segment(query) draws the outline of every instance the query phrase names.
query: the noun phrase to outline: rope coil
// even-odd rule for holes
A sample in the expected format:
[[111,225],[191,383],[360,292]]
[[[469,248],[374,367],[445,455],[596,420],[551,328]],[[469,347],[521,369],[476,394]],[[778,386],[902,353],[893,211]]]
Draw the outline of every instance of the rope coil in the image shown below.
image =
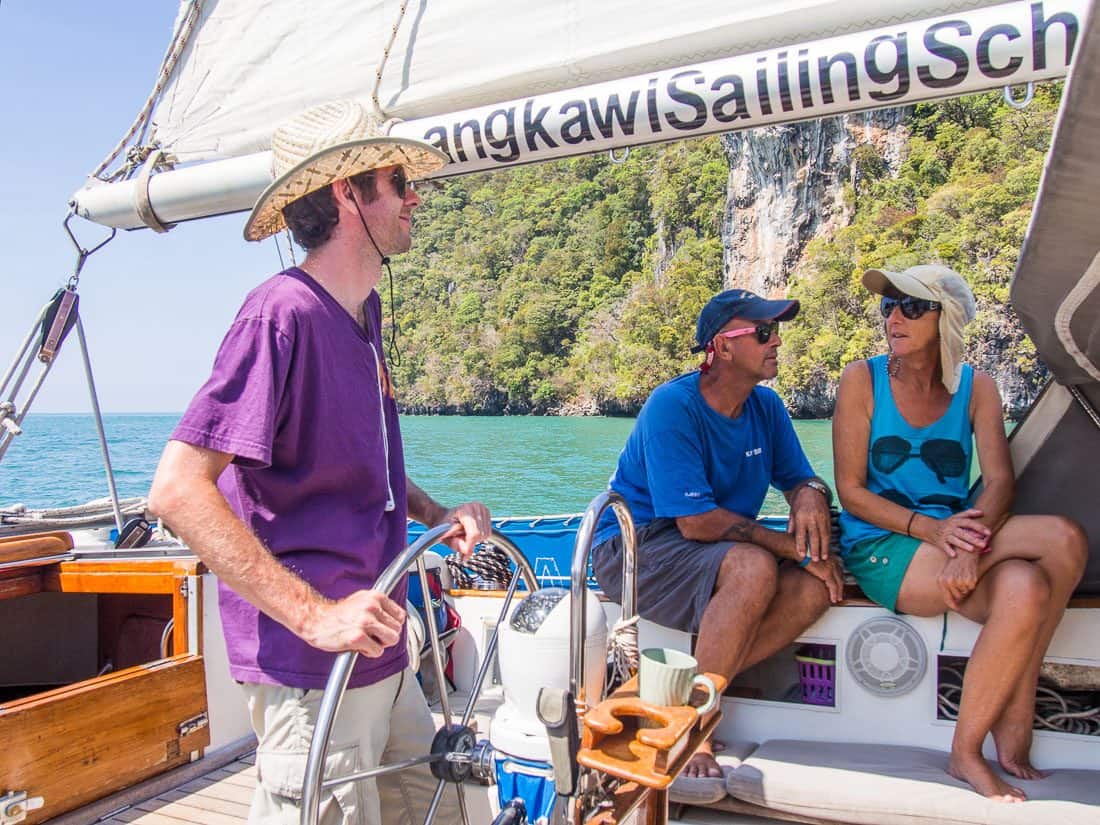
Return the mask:
[[[1033,728],[1081,735],[1100,736],[1100,707],[1094,694],[1065,695],[1044,685],[1038,685],[1037,692]],[[941,665],[939,672],[939,682],[937,694],[938,716],[944,719],[957,720],[961,698],[963,677],[966,665]]]
[[481,545],[469,559],[463,559],[457,554],[451,554],[445,557],[445,562],[451,575],[454,589],[507,589],[512,572],[511,564],[507,555],[504,551],[491,545]]

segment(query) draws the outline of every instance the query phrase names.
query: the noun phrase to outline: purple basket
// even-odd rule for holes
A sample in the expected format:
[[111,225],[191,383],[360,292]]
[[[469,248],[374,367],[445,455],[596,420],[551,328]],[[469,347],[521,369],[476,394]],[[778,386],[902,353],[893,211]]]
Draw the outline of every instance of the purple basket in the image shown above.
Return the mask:
[[798,666],[802,703],[823,706],[834,706],[835,666],[835,648],[823,645],[805,645],[799,649],[795,657]]

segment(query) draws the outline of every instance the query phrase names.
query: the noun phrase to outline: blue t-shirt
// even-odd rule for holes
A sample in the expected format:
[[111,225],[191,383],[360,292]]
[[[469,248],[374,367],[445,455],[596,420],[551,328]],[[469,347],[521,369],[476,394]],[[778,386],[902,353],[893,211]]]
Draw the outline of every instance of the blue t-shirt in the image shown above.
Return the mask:
[[[750,518],[757,517],[770,484],[783,492],[814,475],[779,395],[763,386],[754,387],[737,418],[726,417],[709,406],[699,388],[700,373],[692,371],[658,387],[647,400],[622,451],[609,487],[624,497],[638,528],[657,518],[672,518],[701,514],[720,507]],[[594,541],[598,545],[619,533],[617,520],[609,509],[601,520]]]

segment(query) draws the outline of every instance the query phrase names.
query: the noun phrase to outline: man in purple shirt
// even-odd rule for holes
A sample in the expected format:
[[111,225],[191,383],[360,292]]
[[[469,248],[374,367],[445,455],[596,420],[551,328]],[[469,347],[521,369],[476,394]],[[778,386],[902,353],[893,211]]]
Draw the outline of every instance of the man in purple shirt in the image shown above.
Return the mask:
[[[371,589],[379,575],[406,545],[408,515],[428,525],[455,522],[447,543],[465,555],[491,532],[488,509],[476,502],[446,509],[406,478],[395,397],[382,354],[381,305],[375,288],[391,255],[409,250],[412,212],[420,204],[411,181],[439,169],[448,158],[429,144],[385,136],[377,120],[356,102],[340,101],[312,108],[277,129],[272,140],[275,180],[260,197],[245,227],[245,238],[257,241],[287,227],[308,255],[301,265],[277,274],[249,293],[216,356],[212,374],[188,407],[163,453],[148,503],[219,578],[220,606],[232,676],[243,684],[257,740],[257,782],[249,823],[297,822],[307,752],[326,680],[339,651],[360,653],[332,734],[325,776],[342,775],[428,753],[435,727],[405,653],[405,584],[389,595]],[[425,765],[377,779],[337,786],[321,795],[322,823],[421,823],[436,784]],[[443,821],[456,819],[453,795],[447,793]]]

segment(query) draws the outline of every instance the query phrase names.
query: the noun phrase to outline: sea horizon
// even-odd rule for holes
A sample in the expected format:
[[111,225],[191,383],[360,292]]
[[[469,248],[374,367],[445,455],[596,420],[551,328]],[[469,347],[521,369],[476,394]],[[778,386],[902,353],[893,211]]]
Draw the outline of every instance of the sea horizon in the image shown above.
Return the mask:
[[[514,516],[580,512],[606,486],[635,419],[630,417],[521,415],[401,415],[406,466],[411,479],[445,505],[470,500],[482,500],[496,516]],[[35,412],[24,421],[25,434],[17,437],[0,463],[0,508],[21,504],[31,509],[78,505],[108,495],[98,436],[92,413]],[[161,452],[181,413],[125,412],[104,414],[104,427],[120,497],[146,496]],[[794,422],[814,470],[832,483],[831,429],[826,420]],[[782,512],[785,506],[780,494],[771,490],[763,512]]]

